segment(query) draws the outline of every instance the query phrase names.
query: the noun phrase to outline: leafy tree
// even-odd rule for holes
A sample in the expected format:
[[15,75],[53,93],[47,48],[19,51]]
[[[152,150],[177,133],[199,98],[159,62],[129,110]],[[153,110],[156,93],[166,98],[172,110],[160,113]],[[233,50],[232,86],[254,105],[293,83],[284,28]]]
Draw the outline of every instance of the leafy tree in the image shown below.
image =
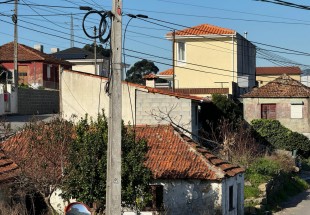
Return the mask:
[[[96,49],[97,53],[100,53],[102,56],[106,57],[110,57],[110,49],[105,49],[101,44],[97,44]],[[93,53],[94,51],[95,46],[93,42],[92,44],[87,44],[82,48],[88,51]]]
[[[93,207],[94,210],[98,212],[104,210],[105,205],[106,185],[106,169],[108,133],[108,127],[106,118],[103,113],[97,116],[97,121],[89,120],[87,116],[80,120],[76,128],[76,139],[74,143],[70,145],[69,149],[68,166],[65,172],[65,177],[62,188],[64,192],[64,197],[70,198],[71,197],[76,198],[80,201],[84,202]],[[123,126],[122,131],[122,202],[126,207],[137,208],[143,207],[144,202],[139,200],[149,198],[148,189],[148,185],[150,181],[151,175],[150,171],[144,166],[145,155],[147,151],[147,144],[144,140],[135,141],[135,136],[132,130]]]
[[126,81],[139,84],[144,84],[143,76],[152,73],[157,74],[159,70],[157,66],[151,61],[144,59],[142,60],[137,62],[127,71],[126,76]]

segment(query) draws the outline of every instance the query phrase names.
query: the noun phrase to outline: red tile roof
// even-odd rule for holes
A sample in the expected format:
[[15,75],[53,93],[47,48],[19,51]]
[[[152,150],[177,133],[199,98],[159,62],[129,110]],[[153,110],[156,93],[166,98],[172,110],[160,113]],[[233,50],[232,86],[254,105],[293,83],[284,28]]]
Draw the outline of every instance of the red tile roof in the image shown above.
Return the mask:
[[241,97],[246,98],[306,98],[310,97],[310,88],[304,85],[298,81],[293,79],[285,74],[283,74],[283,75],[270,82],[263,86],[258,88],[254,88],[253,90],[248,93],[245,94]]
[[151,73],[147,75],[144,75],[143,78],[145,79],[154,79],[158,78],[155,74]]
[[229,163],[217,157],[207,150],[183,135],[170,125],[160,125],[156,126],[137,126],[136,129],[137,138],[147,139],[149,150],[147,154],[146,165],[152,172],[154,179],[191,179],[214,180],[220,180],[226,177],[236,176],[236,174],[244,172],[244,169]]
[[[237,33],[233,30],[226,28],[224,28],[208,24],[202,24],[197,26],[196,26],[177,31],[175,33],[176,36],[189,36],[206,35],[229,35]],[[170,32],[165,36],[170,37],[172,36],[172,32]]]
[[280,75],[284,74],[291,75],[300,75],[302,72],[300,68],[298,67],[257,67],[256,70],[256,75]]
[[[22,44],[18,44],[18,61],[41,61],[63,65],[72,65],[70,62],[62,60],[57,59],[54,57],[48,54],[43,53],[39,51],[28,46]],[[11,42],[0,46],[0,62],[10,62],[14,60],[14,44],[15,43]]]
[[178,93],[193,94],[229,94],[229,88],[178,88],[174,90]]
[[173,75],[173,69],[171,68],[169,69],[168,69],[159,73],[159,75]]
[[9,182],[15,179],[19,174],[19,169],[16,163],[15,163],[8,157],[6,155],[4,152],[5,151],[0,150],[0,182],[1,184]]

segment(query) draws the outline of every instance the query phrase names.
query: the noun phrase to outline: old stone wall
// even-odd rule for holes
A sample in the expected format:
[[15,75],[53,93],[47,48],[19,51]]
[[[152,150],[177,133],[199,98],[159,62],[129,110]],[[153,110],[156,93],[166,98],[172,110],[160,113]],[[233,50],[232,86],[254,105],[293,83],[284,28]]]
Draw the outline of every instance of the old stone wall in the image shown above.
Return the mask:
[[58,113],[59,111],[59,91],[57,90],[43,90],[31,89],[19,88],[18,91],[18,113],[21,114],[25,114],[29,115],[36,114],[41,114]]

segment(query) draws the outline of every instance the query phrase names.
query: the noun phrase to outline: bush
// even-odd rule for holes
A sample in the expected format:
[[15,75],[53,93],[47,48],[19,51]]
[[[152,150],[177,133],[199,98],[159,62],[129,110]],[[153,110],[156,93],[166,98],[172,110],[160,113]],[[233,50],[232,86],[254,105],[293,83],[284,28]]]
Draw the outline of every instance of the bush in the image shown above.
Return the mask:
[[299,133],[292,131],[280,124],[280,122],[276,120],[264,119],[256,119],[251,122],[253,129],[257,132],[260,137],[258,138],[265,141],[273,146],[278,149],[282,149],[291,151],[294,150],[298,150],[298,153],[304,156],[308,156],[310,151],[310,140],[305,136]]

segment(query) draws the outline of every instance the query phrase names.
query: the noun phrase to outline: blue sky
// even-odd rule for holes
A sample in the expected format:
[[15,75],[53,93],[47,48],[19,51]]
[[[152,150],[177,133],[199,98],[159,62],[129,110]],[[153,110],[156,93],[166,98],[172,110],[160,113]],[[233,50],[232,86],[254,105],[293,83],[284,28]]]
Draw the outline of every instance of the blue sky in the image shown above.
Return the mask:
[[[131,64],[143,58],[155,61],[161,71],[169,68],[172,60],[171,42],[165,39],[165,34],[173,28],[177,30],[182,29],[186,26],[193,26],[206,23],[236,30],[241,34],[248,31],[248,39],[256,43],[259,48],[271,50],[276,52],[267,51],[270,55],[275,54],[284,57],[283,61],[277,56],[277,64],[257,58],[257,66],[268,66],[287,65],[287,59],[310,66],[310,56],[292,54],[292,50],[310,53],[310,11],[287,7],[251,0],[197,0],[193,1],[183,0],[123,0],[123,13],[142,14],[158,20],[149,19],[154,24],[136,18],[131,21],[127,29],[125,44],[125,49],[137,51],[142,53],[136,53],[126,50],[126,54],[135,56],[135,58],[127,56],[125,62]],[[45,53],[50,53],[51,47],[57,47],[62,50],[70,47],[70,15],[72,12],[74,19],[74,46],[81,47],[93,41],[82,32],[82,18],[86,12],[78,9],[78,5],[90,6],[99,10],[110,10],[112,1],[86,0],[56,0],[52,1],[26,0],[20,0],[19,4],[33,4],[31,5],[19,5],[19,42],[33,47],[34,44],[43,44]],[[10,15],[13,14],[14,4],[0,4],[0,45],[13,40],[13,27]],[[95,24],[99,22],[97,17],[93,16],[88,21],[86,26],[90,31]],[[309,5],[309,1],[289,0],[295,3]],[[285,50],[259,44],[256,42],[289,49]],[[124,28],[128,21],[128,17],[123,17]],[[36,4],[57,6],[59,7],[35,6]],[[291,54],[280,53],[278,52],[289,52]],[[167,22],[173,23],[177,25],[168,24]]]

